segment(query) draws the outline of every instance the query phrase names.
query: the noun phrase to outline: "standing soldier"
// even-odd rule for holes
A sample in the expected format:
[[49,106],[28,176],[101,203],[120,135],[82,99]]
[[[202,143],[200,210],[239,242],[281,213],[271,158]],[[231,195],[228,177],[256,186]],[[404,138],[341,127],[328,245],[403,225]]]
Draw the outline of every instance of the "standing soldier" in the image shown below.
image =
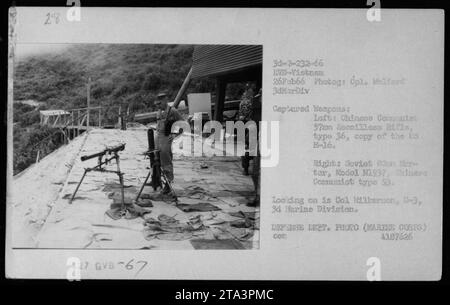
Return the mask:
[[[246,88],[241,98],[241,101],[239,106],[238,117],[239,121],[241,121],[245,123],[252,120],[253,110],[253,98],[254,92],[250,84],[251,83],[247,83]],[[244,171],[244,175],[249,175],[249,170],[250,160],[252,159],[246,151],[245,156],[241,156],[241,163]],[[248,149],[248,132],[246,129],[245,134],[245,148]]]
[[[154,105],[159,109],[157,125],[156,147],[160,152],[160,160],[162,169],[167,179],[168,179],[171,184],[174,180],[173,163],[172,142],[176,135],[171,132],[171,127],[175,122],[183,119],[179,112],[175,108],[168,105],[169,100],[166,93],[159,93],[155,102]],[[170,194],[171,192],[169,185],[167,183],[162,190],[162,194]]]

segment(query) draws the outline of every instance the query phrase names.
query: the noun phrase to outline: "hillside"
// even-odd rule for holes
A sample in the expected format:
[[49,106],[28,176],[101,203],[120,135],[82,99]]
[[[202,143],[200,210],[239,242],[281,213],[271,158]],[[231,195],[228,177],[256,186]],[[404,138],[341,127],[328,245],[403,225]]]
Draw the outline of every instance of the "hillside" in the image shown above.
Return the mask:
[[[16,63],[14,73],[14,101],[31,100],[45,103],[45,106],[35,108],[21,104],[14,104],[14,169],[16,173],[27,167],[36,159],[37,147],[41,150],[41,157],[58,147],[58,136],[51,136],[54,131],[39,126],[39,109],[69,109],[86,107],[86,78],[91,77],[91,107],[100,105],[106,108],[104,123],[117,123],[117,110],[119,105],[125,109],[129,108],[131,114],[153,110],[153,101],[157,93],[163,90],[174,98],[192,64],[193,46],[187,45],[97,44],[76,44],[56,53],[28,57]],[[188,92],[210,92],[215,85],[209,80],[192,82]]]
[[192,64],[193,47],[185,45],[123,45],[101,44],[84,44],[72,46],[57,54],[30,57],[15,66],[14,100],[34,100],[47,103],[47,108],[52,109],[58,108],[67,109],[86,106],[86,81],[89,76],[92,81],[91,96],[93,105],[129,105],[132,110],[138,110],[147,107],[158,91],[163,90],[174,96],[177,92]]

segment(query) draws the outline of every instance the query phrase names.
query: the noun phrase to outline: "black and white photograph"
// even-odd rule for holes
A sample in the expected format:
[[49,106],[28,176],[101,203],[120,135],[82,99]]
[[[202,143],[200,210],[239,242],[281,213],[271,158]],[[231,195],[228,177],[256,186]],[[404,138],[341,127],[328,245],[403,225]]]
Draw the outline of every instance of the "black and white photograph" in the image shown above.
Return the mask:
[[[17,58],[14,68],[13,134],[14,152],[14,174],[10,199],[13,205],[12,244],[14,248],[192,250],[219,249],[242,250],[259,248],[259,155],[249,153],[249,132],[242,137],[226,127],[226,123],[261,121],[262,45],[59,44],[17,44]],[[176,130],[172,126],[178,121],[185,124],[183,129]],[[236,150],[226,152],[226,146],[231,144]]]
[[[66,279],[73,282],[93,279],[188,280],[237,282],[242,281],[437,281],[442,280],[444,217],[443,180],[444,72],[445,12],[441,9],[387,9],[373,5],[343,9],[241,7],[97,7],[72,4],[56,7],[11,7],[9,11],[8,58],[6,215],[5,274],[10,279]],[[234,290],[224,285],[222,294],[207,287],[194,291],[180,285],[170,300],[218,301],[222,295],[225,299],[268,300],[276,295],[270,285],[261,290]]]

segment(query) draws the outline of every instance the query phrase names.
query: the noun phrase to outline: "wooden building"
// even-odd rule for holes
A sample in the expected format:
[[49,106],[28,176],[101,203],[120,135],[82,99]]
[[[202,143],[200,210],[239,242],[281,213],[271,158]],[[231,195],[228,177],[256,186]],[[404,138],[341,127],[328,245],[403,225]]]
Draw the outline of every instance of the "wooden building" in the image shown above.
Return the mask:
[[213,112],[213,118],[218,121],[222,121],[225,108],[225,99],[226,87],[228,83],[239,82],[256,82],[257,92],[262,85],[262,45],[199,45],[194,48],[193,59],[193,65],[174,101],[175,107],[181,99],[185,92],[191,80],[208,77],[216,80],[216,88]]

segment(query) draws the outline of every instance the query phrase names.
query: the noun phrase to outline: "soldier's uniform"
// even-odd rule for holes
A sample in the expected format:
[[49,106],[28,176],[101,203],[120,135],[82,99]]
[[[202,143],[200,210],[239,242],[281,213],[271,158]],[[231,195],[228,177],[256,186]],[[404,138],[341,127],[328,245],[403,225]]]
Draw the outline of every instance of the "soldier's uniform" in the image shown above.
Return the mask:
[[[239,107],[238,116],[239,120],[243,121],[245,123],[248,121],[252,120],[253,112],[253,90],[250,88],[243,93]],[[251,157],[247,151],[244,156],[241,156],[241,163],[244,170],[244,174],[248,176],[248,171],[250,163]],[[249,145],[248,132],[249,131],[245,130],[245,148],[249,150]]]
[[239,119],[245,122],[252,119],[253,113],[253,96],[254,94],[252,89],[247,89],[242,95],[238,113]]
[[253,159],[252,178],[255,190],[255,198],[253,202],[248,203],[249,206],[256,206],[260,204],[260,162],[261,160],[259,148],[259,124],[261,120],[261,98],[262,90],[261,88],[255,97],[253,91],[251,88],[245,91],[241,99],[238,115],[239,115],[239,119],[245,122],[254,121],[255,123],[257,139],[257,147],[249,147],[249,130],[246,130],[245,139],[245,148],[251,152],[252,157],[248,151],[241,158],[242,165],[244,169],[244,173],[248,175],[248,169],[250,164],[250,160]]
[[253,158],[253,162],[252,179],[254,184],[256,196],[254,201],[252,205],[260,205],[260,165],[261,159],[259,145],[260,136],[259,135],[259,124],[261,120],[262,112],[262,89],[260,89],[258,93],[254,98],[253,105],[252,119],[255,121],[257,128],[257,136],[258,141],[257,152],[256,156]]
[[179,112],[175,108],[168,106],[165,111],[161,111],[157,121],[157,125],[156,148],[160,150],[160,160],[162,169],[167,178],[172,183],[174,179],[173,166],[173,157],[172,148],[173,136],[171,136],[170,129],[167,125],[183,119]]

